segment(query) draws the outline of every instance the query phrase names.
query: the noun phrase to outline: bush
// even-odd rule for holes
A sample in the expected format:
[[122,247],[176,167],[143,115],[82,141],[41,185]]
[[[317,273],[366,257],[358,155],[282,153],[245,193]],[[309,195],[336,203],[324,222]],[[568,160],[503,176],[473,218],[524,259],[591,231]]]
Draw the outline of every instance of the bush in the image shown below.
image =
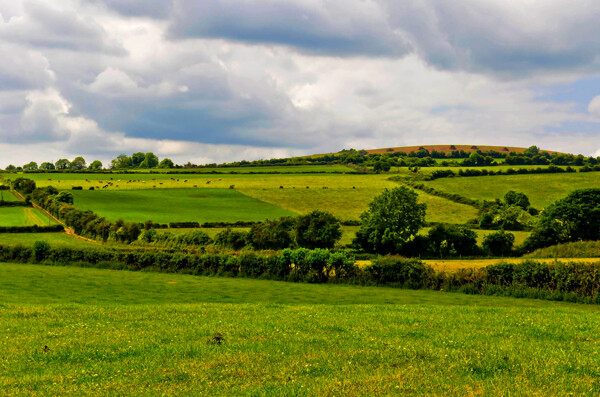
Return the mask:
[[34,244],[33,248],[33,252],[34,256],[36,262],[40,262],[45,259],[48,258],[51,248],[49,243],[45,241],[36,241]]
[[467,228],[453,225],[446,225],[440,224],[433,227],[428,233],[429,249],[432,255],[439,257],[456,256],[463,256],[474,255],[478,253],[477,240],[477,234],[473,231]]
[[429,284],[429,280],[435,271],[429,266],[424,264],[419,260],[412,259],[396,258],[387,256],[381,257],[365,268],[370,280],[379,284],[391,284],[413,289],[426,288]]
[[340,222],[331,213],[315,210],[308,214],[297,217],[295,222],[294,233],[296,244],[301,247],[312,248],[333,248],[336,243],[341,237]]
[[514,242],[515,238],[513,233],[507,233],[503,230],[497,232],[489,234],[484,238],[482,246],[485,251],[492,255],[497,256],[509,256],[512,252]]
[[218,233],[215,237],[214,242],[216,246],[224,248],[229,248],[235,250],[239,250],[246,246],[248,237],[248,233],[240,231],[234,231],[228,227],[227,229]]

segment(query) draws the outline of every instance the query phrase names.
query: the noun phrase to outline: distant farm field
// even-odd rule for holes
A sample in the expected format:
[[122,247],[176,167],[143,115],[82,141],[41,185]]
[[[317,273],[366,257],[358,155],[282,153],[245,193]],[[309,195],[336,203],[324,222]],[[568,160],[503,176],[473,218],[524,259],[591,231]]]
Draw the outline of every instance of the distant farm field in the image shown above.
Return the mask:
[[112,221],[123,219],[127,221],[143,222],[149,220],[160,223],[195,221],[200,223],[211,222],[261,221],[267,219],[272,219],[295,214],[272,205],[244,195],[232,189],[163,189],[159,190],[81,191],[72,191],[77,208],[90,210]]
[[557,200],[564,197],[574,190],[585,188],[600,188],[600,172],[595,172],[581,173],[547,174],[467,177],[443,178],[428,182],[427,185],[447,192],[460,194],[470,198],[492,200],[503,197],[507,191],[512,190],[523,192],[528,196],[533,206],[537,208],[543,208]]
[[597,379],[600,324],[597,306],[387,288],[299,284],[267,281],[25,265],[0,264],[0,349],[2,353],[0,387],[4,396],[39,395],[230,395],[243,396],[266,395],[331,396],[344,395],[503,395],[508,391],[515,395],[599,395],[600,389]]
[[20,244],[24,246],[33,246],[36,241],[46,241],[54,248],[60,247],[73,248],[100,248],[104,246],[104,244],[92,242],[74,237],[62,232],[56,232],[54,233],[0,233],[0,244],[11,245],[16,245]]
[[5,190],[0,190],[0,198],[4,201],[8,201],[6,202],[13,201],[19,201],[19,199],[13,194],[9,191]]
[[29,207],[0,207],[0,226],[30,226],[37,225],[39,226],[55,224],[56,222],[50,219],[44,214],[37,209]]

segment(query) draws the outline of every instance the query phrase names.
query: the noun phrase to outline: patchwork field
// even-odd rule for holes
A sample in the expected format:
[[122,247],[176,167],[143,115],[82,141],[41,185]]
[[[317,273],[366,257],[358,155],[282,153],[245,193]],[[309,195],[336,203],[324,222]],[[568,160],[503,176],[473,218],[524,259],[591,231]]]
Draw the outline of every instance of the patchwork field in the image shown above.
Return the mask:
[[388,395],[392,394],[479,395],[500,395],[509,391],[515,395],[596,395],[600,392],[597,371],[600,324],[597,306],[475,296],[427,291],[282,283],[278,282],[22,265],[0,264],[0,314],[1,388],[4,395],[167,395],[180,394],[243,395]]
[[0,226],[31,226],[36,225],[40,226],[47,225],[56,224],[56,222],[47,217],[47,216],[37,209],[29,207],[0,207]]
[[232,189],[164,189],[161,190],[81,191],[73,191],[75,202],[78,208],[92,210],[96,213],[112,221],[123,219],[127,221],[143,222],[150,219],[159,223],[194,221],[199,222],[210,222],[261,221],[295,214],[272,205],[244,195]]
[[596,172],[586,173],[550,174],[471,177],[442,178],[425,183],[433,187],[447,192],[460,194],[471,198],[492,200],[502,197],[507,191],[512,190],[523,192],[528,196],[533,206],[537,208],[543,208],[557,200],[564,197],[573,190],[585,188],[595,188],[600,187],[600,173]]

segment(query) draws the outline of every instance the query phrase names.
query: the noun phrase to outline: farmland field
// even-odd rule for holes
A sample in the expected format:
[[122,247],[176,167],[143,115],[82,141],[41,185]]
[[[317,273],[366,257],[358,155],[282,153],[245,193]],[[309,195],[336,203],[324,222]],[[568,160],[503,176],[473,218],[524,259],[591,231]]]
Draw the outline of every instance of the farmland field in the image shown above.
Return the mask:
[[44,214],[35,208],[27,207],[0,207],[0,226],[31,226],[35,225],[42,226],[56,223],[55,221],[51,220]]
[[[0,264],[0,314],[1,388],[4,395],[151,395],[196,394],[227,395],[372,395],[407,394],[463,395],[467,394],[498,395],[509,392],[515,395],[598,395],[600,388],[597,378],[600,323],[597,306],[385,288],[296,284],[265,281],[24,265]],[[215,344],[217,332],[222,338],[222,344]]]
[[0,190],[0,198],[5,201],[19,201],[19,199],[13,194],[9,191],[4,190]]
[[63,232],[55,232],[53,233],[0,233],[0,244],[13,245],[21,244],[24,246],[33,246],[36,241],[46,241],[53,247],[80,248],[96,248],[103,247],[103,244],[91,242],[68,235]]
[[463,195],[471,198],[491,200],[502,197],[507,191],[512,190],[523,192],[529,197],[532,205],[537,208],[543,208],[566,195],[576,189],[600,187],[600,172],[588,172],[585,173],[551,174],[519,175],[443,178],[428,182],[426,184],[440,190]]
[[205,222],[261,221],[268,218],[272,219],[295,214],[272,205],[246,196],[232,189],[163,189],[161,190],[132,190],[110,191],[73,191],[75,202],[78,208],[92,210],[101,216],[113,221],[121,218],[127,221],[143,222],[150,219],[155,222],[161,223],[195,221],[200,223]]

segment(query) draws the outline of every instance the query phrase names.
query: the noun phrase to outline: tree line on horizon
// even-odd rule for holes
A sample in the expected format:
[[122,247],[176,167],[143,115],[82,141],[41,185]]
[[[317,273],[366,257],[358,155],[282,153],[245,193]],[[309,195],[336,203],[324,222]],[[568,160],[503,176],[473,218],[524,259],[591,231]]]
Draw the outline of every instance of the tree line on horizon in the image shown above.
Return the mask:
[[[600,164],[600,157],[577,155],[561,153],[551,153],[541,150],[536,146],[531,146],[522,152],[506,151],[482,151],[473,145],[471,153],[464,150],[452,150],[445,152],[427,149],[421,146],[419,150],[408,153],[393,150],[383,153],[370,153],[364,150],[349,149],[330,154],[302,157],[263,159],[252,161],[245,160],[221,164],[213,163],[199,165],[188,162],[183,165],[178,165],[168,158],[160,159],[152,152],[145,153],[141,152],[134,153],[130,156],[121,154],[111,161],[106,169],[136,169],[203,168],[226,167],[314,165],[343,164],[359,167],[371,167],[376,172],[387,172],[393,167],[427,167],[438,166],[449,167],[472,166],[523,165],[586,166],[595,166]],[[20,168],[10,164],[5,170],[10,171],[67,170],[75,171],[104,169],[101,161],[95,160],[88,165],[83,157],[79,156],[71,161],[67,159],[60,159],[55,162],[44,162],[39,165],[33,160]]]

